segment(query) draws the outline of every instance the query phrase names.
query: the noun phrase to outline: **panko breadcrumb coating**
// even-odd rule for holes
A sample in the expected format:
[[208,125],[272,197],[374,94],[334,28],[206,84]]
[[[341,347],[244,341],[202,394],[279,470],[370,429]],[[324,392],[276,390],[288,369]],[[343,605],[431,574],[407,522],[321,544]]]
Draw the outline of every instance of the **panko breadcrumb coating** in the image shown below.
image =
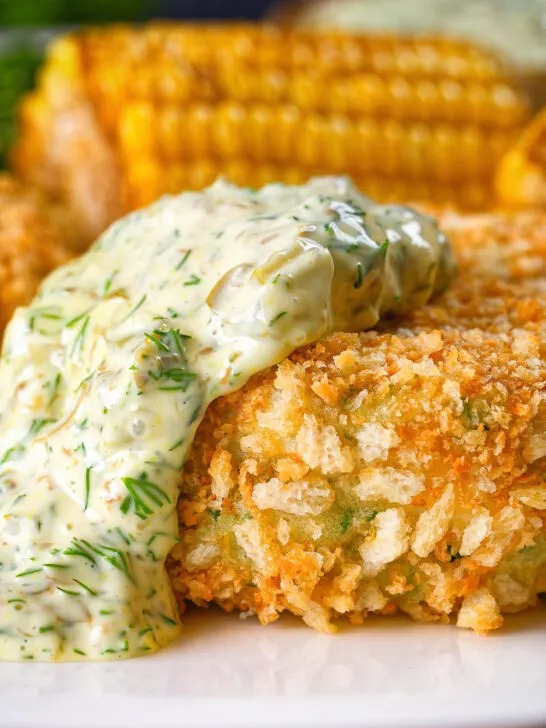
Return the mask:
[[33,298],[42,279],[54,268],[67,260],[69,256],[60,218],[53,209],[48,210],[40,196],[30,189],[7,175],[0,175],[0,339],[4,328],[16,307],[26,304]]
[[242,390],[214,402],[202,423],[183,473],[179,504],[180,542],[173,551],[168,565],[180,604],[188,598],[201,606],[214,601],[227,610],[239,609],[267,624],[287,609],[318,630],[332,633],[341,614],[358,625],[368,613],[391,614],[399,610],[420,621],[451,621],[482,634],[503,625],[503,613],[523,610],[536,604],[538,594],[546,591],[546,216],[536,214],[516,217],[446,218],[444,222],[461,261],[461,275],[442,298],[377,330],[359,334],[332,334],[314,345],[299,350],[278,366],[254,377]]

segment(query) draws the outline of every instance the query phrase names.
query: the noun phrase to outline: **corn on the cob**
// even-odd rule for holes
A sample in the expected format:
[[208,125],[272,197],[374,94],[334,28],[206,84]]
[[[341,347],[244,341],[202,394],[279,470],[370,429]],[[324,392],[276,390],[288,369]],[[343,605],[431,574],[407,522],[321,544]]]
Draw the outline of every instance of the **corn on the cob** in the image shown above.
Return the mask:
[[424,0],[276,0],[269,15],[273,20],[309,30],[318,29],[335,29],[366,33],[381,31],[407,33],[417,36],[436,33],[484,45],[510,60],[510,65],[518,72],[541,72],[546,64],[546,50],[542,31],[546,9],[546,0],[440,0],[436,1]]
[[22,107],[20,140],[12,157],[19,172],[61,197],[70,197],[93,235],[119,214],[150,201],[163,192],[202,187],[222,172],[240,184],[258,185],[268,181],[298,182],[314,174],[348,173],[368,192],[380,187],[387,199],[448,201],[463,207],[483,207],[491,197],[494,166],[525,124],[528,113],[525,100],[504,76],[495,58],[466,44],[435,38],[421,40],[296,32],[260,25],[209,26],[155,25],[140,29],[117,27],[69,36],[54,44],[38,90]]
[[[280,180],[288,184],[300,184],[306,181],[308,174],[306,168],[271,164],[258,164],[240,159],[222,164],[212,158],[193,159],[190,164],[178,163],[160,165],[153,159],[140,159],[127,172],[124,201],[125,209],[135,209],[147,205],[163,193],[176,193],[184,189],[200,189],[209,184],[220,174],[238,185],[258,188],[266,184]],[[459,187],[433,180],[360,174],[353,174],[355,184],[366,191],[369,196],[387,202],[403,201],[414,202],[428,202],[442,206],[453,206],[455,200],[460,207],[468,209],[484,209],[491,204],[491,190],[489,182],[477,179]]]
[[497,194],[500,202],[507,207],[546,207],[546,111],[542,111],[532,122],[513,146],[506,153],[498,166],[496,178]]

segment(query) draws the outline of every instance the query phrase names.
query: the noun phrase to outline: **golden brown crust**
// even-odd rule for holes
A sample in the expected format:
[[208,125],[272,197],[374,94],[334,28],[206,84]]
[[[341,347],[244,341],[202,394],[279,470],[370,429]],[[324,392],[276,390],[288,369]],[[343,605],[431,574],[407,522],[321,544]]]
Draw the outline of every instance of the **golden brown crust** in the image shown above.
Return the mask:
[[46,207],[40,195],[7,175],[0,175],[0,335],[16,307],[28,303],[33,297],[42,279],[54,268],[67,260],[70,254],[64,244],[64,237],[59,228],[61,219]]
[[441,299],[375,331],[357,335],[335,334],[296,352],[276,368],[254,377],[242,391],[216,401],[207,413],[184,471],[179,509],[181,542],[174,550],[170,568],[179,597],[254,612],[265,623],[287,608],[318,629],[330,631],[338,614],[358,623],[370,611],[388,614],[400,609],[415,618],[445,621],[455,616],[459,625],[484,633],[502,624],[502,613],[529,607],[546,587],[546,221],[541,215],[446,220],[461,262],[461,276]]

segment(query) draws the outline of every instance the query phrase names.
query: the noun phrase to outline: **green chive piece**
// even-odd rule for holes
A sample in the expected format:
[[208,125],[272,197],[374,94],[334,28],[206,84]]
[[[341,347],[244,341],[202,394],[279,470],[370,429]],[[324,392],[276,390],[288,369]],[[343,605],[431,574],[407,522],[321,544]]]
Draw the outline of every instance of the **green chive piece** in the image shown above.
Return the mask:
[[182,258],[176,266],[174,271],[179,271],[184,265],[188,259],[192,252],[192,250],[187,250],[184,254]]
[[201,281],[202,279],[194,274],[193,273],[189,280],[186,281],[182,284],[185,286],[191,286],[198,285]]
[[15,575],[17,579],[18,578],[23,577],[37,573],[42,571],[42,567],[30,569],[27,570],[19,573]]
[[85,477],[85,496],[84,511],[86,511],[89,505],[91,489],[91,473],[92,467],[87,467]]

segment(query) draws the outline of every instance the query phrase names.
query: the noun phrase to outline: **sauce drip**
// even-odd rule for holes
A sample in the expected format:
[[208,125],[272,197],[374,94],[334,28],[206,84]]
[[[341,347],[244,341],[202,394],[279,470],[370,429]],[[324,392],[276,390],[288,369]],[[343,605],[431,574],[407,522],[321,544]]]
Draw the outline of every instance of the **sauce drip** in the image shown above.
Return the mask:
[[450,246],[433,221],[407,208],[375,205],[343,178],[318,178],[298,188],[272,184],[254,193],[220,181],[204,191],[167,198],[112,225],[87,254],[50,274],[30,307],[18,311],[7,329],[0,366],[0,656],[4,659],[105,659],[143,655],[171,641],[181,629],[164,561],[177,539],[176,503],[181,469],[205,409],[214,398],[243,386],[253,374],[282,360],[299,346],[315,341],[330,330],[360,330],[374,325],[382,314],[420,305],[448,284],[455,268]]

